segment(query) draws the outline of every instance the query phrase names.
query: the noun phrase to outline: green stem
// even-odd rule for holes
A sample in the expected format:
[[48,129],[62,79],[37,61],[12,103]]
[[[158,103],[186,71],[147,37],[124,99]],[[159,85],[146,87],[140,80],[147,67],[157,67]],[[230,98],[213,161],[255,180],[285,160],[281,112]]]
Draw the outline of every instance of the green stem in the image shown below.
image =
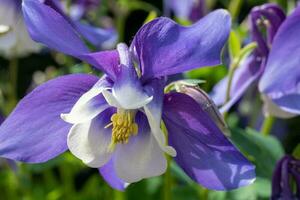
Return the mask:
[[171,187],[172,189],[172,179],[170,169],[170,156],[167,155],[167,166],[168,166],[166,171],[164,175],[164,182],[163,195],[163,199],[166,200],[171,200],[172,198]]
[[118,43],[120,42],[124,42],[125,36],[125,27],[126,17],[125,15],[123,16],[121,15],[117,17],[117,23],[118,39]]
[[[224,104],[228,103],[230,100],[230,95],[232,83],[235,71],[237,67],[236,61],[235,63],[234,61],[230,67],[228,75],[228,81],[226,91],[225,103]],[[228,117],[228,112],[224,112],[223,116],[226,121],[227,115]]]
[[266,136],[268,136],[270,133],[273,125],[275,121],[275,118],[271,116],[266,116],[268,117],[265,117],[261,130],[262,134]]
[[228,81],[226,90],[226,94],[225,103],[229,102],[230,98],[230,93],[233,79],[234,73],[236,69],[236,66],[235,68],[233,64],[230,68],[228,76]]
[[114,200],[126,200],[126,193],[125,192],[117,191],[119,190],[114,190]]
[[10,88],[11,91],[10,96],[10,102],[12,103],[12,107],[14,107],[16,105],[17,101],[17,90],[18,72],[18,59],[16,58],[12,58],[9,64],[9,70]]
[[[247,55],[258,46],[257,45],[255,42],[252,42],[247,45],[242,49],[237,57],[233,59],[232,63],[231,64],[229,69],[228,80],[227,87],[226,91],[225,104],[229,102],[230,98],[230,95],[232,83],[234,75],[235,72],[243,58]],[[226,111],[224,114],[224,119],[226,119],[228,114]]]
[[241,0],[233,0],[235,1],[231,1],[231,3],[229,5],[229,10],[232,16],[233,21],[235,21],[237,18],[241,9],[241,8],[243,1]]

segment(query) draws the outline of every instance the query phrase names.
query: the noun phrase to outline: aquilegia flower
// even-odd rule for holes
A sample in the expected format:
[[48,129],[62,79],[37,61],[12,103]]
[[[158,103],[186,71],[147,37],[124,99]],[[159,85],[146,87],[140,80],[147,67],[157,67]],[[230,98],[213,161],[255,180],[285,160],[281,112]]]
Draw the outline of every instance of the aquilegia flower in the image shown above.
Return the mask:
[[39,51],[40,46],[31,39],[27,32],[22,15],[21,4],[21,0],[1,0],[0,3],[0,54],[4,55],[4,56],[9,58],[14,57],[18,57],[23,56]]
[[[274,171],[272,181],[272,193],[271,200],[295,200],[300,199],[300,160],[298,160],[291,156],[287,155],[286,155],[279,161],[278,162]],[[296,187],[293,187],[294,182],[296,185]]]
[[[254,53],[248,57],[235,73],[230,93],[231,99],[222,109],[223,111],[228,109],[239,99],[249,86],[259,80],[259,89],[265,101],[267,115],[268,114],[281,117],[291,117],[300,113],[300,96],[298,88],[298,77],[300,73],[298,65],[300,61],[298,54],[300,47],[298,37],[300,33],[300,22],[297,20],[300,14],[300,7],[296,8],[291,15],[285,19],[285,15],[279,7],[273,4],[267,4],[262,6],[253,8],[250,15],[251,27],[251,34],[254,41],[257,42],[258,46]],[[215,87],[212,96],[219,106],[225,101],[225,93],[227,85],[227,78],[225,78]],[[265,38],[261,32],[260,26],[265,26],[267,30],[267,38]]]
[[[175,92],[164,94],[165,76],[178,73],[198,67],[217,65],[220,61],[220,52],[227,39],[230,29],[230,17],[225,10],[217,10],[190,27],[183,27],[167,18],[158,18],[144,25],[135,36],[129,49],[125,44],[118,44],[117,50],[90,53],[70,25],[51,8],[32,0],[23,2],[23,9],[30,34],[36,40],[65,53],[72,55],[93,65],[105,73],[101,79],[89,74],[76,74],[59,77],[39,86],[22,100],[0,128],[0,156],[30,163],[44,162],[68,150],[90,167],[99,168],[101,174],[111,186],[117,189],[124,189],[125,184],[138,181],[144,178],[160,175],[166,170],[167,165],[165,153],[175,157],[176,161],[191,178],[208,188],[219,190],[232,189],[253,183],[255,176],[255,168],[228,140],[209,116],[194,99],[187,95]],[[162,119],[168,132],[168,143],[161,127]],[[54,24],[52,19],[56,19]]]
[[164,0],[164,13],[166,16],[170,16],[171,12],[174,12],[175,16],[180,19],[187,20],[192,21],[190,22],[195,22],[197,21],[204,16],[207,11],[206,10],[206,1],[204,0]]

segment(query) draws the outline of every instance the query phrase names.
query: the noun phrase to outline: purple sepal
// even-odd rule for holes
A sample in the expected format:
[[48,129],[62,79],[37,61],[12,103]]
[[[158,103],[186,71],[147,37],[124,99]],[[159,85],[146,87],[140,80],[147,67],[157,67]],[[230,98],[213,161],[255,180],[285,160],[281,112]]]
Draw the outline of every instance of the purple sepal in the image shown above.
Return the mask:
[[108,163],[103,166],[104,167],[99,168],[99,172],[105,181],[113,188],[117,190],[124,191],[127,185],[127,183],[120,179],[117,175],[114,168],[113,157]]
[[175,148],[177,152],[175,159],[177,163],[193,180],[207,188],[217,190],[228,190],[237,188],[251,184],[255,179],[255,168],[231,143],[223,134],[205,111],[201,107],[197,102],[187,95],[179,93],[170,93],[165,96],[163,115],[163,118],[168,131],[169,140],[169,144]]
[[218,65],[221,61],[220,57],[221,51],[229,35],[231,22],[229,13],[224,10],[218,10],[209,14],[191,26],[185,27],[179,25],[170,19],[162,17],[154,20],[144,25],[138,32],[134,38],[131,48],[136,53],[142,72],[142,80],[147,80],[153,77],[157,77],[179,73],[201,67]]
[[68,149],[67,144],[67,135],[71,125],[63,121],[60,117],[60,113],[68,113],[80,97],[86,92],[96,83],[98,79],[96,76],[81,74],[76,74],[72,75],[62,76],[47,82],[38,87],[22,99],[17,106],[0,127],[0,156],[18,161],[34,163],[44,162],[55,157]]
[[[98,69],[102,70],[107,74],[113,79],[115,78],[115,65],[118,61],[118,55],[116,51],[105,51],[93,53],[90,53],[90,51],[84,43],[79,36],[80,34],[77,27],[76,23],[72,21],[63,14],[59,6],[55,1],[47,0],[47,4],[44,4],[38,1],[32,0],[24,0],[23,3],[23,10],[24,18],[26,22],[28,31],[33,40],[40,42],[46,45],[51,48],[64,53],[85,61],[89,63]],[[85,34],[89,34],[86,31]]]

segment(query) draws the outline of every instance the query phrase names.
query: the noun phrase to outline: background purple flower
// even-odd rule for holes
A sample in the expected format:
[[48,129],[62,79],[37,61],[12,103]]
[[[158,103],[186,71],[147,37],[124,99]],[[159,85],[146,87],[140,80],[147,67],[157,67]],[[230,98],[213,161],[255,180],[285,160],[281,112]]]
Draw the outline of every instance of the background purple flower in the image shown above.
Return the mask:
[[[300,198],[300,160],[298,160],[292,157],[293,156],[286,155],[279,161],[278,162],[274,171],[272,181],[272,194],[271,198],[272,200],[285,199],[290,199],[291,200]],[[293,183],[297,184],[294,191]]]
[[[298,113],[297,94],[296,89],[297,81],[290,81],[295,78],[290,76],[291,69],[295,69],[293,75],[298,76],[296,61],[294,56],[284,55],[283,52],[290,54],[291,53],[298,52],[297,47],[297,40],[290,37],[292,29],[296,38],[298,29],[297,28],[298,24],[293,24],[298,15],[300,9],[298,8],[286,19],[282,10],[277,6],[273,4],[265,4],[265,5],[253,8],[250,14],[250,22],[251,34],[253,41],[257,42],[258,47],[256,49],[250,56],[243,61],[234,74],[230,95],[230,101],[225,104],[222,108],[222,112],[228,110],[244,93],[251,84],[256,84],[259,79],[259,88],[262,93],[265,105],[265,112],[270,115],[274,115],[282,118],[291,117]],[[212,93],[212,97],[218,105],[225,103],[225,94],[228,80],[226,77],[215,87]],[[266,85],[270,85],[274,91],[274,92],[267,91]],[[263,34],[262,26],[266,28],[266,35]],[[289,73],[289,79],[286,79],[287,75],[285,77],[284,73]],[[283,85],[289,86],[289,88],[282,89]],[[276,67],[272,67],[273,63],[277,63]],[[282,63],[279,68],[278,63]],[[278,81],[280,77],[283,81]],[[289,40],[285,39],[290,36]],[[288,83],[284,84],[286,80]]]

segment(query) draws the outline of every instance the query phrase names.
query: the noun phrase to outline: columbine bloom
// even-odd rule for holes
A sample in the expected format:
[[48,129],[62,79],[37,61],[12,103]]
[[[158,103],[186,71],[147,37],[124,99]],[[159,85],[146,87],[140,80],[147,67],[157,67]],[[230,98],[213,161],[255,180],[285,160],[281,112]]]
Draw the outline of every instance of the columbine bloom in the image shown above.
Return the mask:
[[31,53],[39,51],[40,48],[38,44],[33,41],[28,34],[24,22],[22,15],[21,6],[21,0],[1,0],[0,3],[0,54],[1,54],[8,58],[24,56]]
[[[271,200],[295,200],[300,199],[300,160],[298,160],[292,157],[293,156],[286,155],[279,161],[278,162],[274,171],[272,181],[272,193]],[[292,184],[293,184],[291,180],[295,181],[296,187],[296,191],[294,191]]]
[[[49,7],[34,1],[24,1],[23,8],[30,33],[34,39],[60,51],[72,55],[93,65],[106,73],[100,80],[94,75],[80,74],[63,76],[50,81],[38,87],[23,99],[0,128],[0,156],[30,163],[44,162],[62,153],[68,149],[88,166],[97,168],[110,185],[117,189],[124,189],[125,185],[148,177],[160,175],[166,170],[167,164],[164,153],[174,156],[176,161],[191,178],[206,187],[219,190],[232,189],[252,183],[255,178],[254,166],[238,151],[222,133],[209,116],[195,100],[187,95],[175,92],[164,94],[165,76],[178,73],[198,67],[220,64],[220,51],[227,39],[230,29],[230,18],[227,12],[223,10],[215,11],[192,26],[183,27],[166,18],[158,18],[143,26],[138,32],[129,48],[124,44],[119,44],[116,50],[90,53],[69,24],[59,14]],[[168,143],[161,127],[162,118],[168,133]]]
[[[300,62],[298,54],[300,50],[298,43],[299,43],[297,35],[300,34],[300,24],[297,20],[300,14],[300,7],[296,8],[292,14],[285,19],[285,15],[279,7],[273,4],[267,4],[262,6],[253,8],[250,15],[251,29],[251,34],[254,41],[257,42],[258,46],[254,53],[247,58],[235,72],[230,94],[232,99],[221,109],[224,111],[229,109],[243,94],[249,86],[259,80],[259,90],[262,94],[266,107],[267,114],[285,118],[293,116],[300,113],[298,82],[298,77],[300,73],[298,63]],[[227,85],[227,78],[225,78],[215,87],[212,96],[218,105],[224,104],[225,99],[225,93]],[[266,26],[267,36],[266,39],[261,32],[260,26]]]
[[204,0],[164,0],[164,12],[166,16],[170,16],[171,12],[174,12],[175,16],[180,19],[187,20],[192,21],[190,22],[195,22],[197,21],[204,16],[207,11],[206,10],[206,1]]

